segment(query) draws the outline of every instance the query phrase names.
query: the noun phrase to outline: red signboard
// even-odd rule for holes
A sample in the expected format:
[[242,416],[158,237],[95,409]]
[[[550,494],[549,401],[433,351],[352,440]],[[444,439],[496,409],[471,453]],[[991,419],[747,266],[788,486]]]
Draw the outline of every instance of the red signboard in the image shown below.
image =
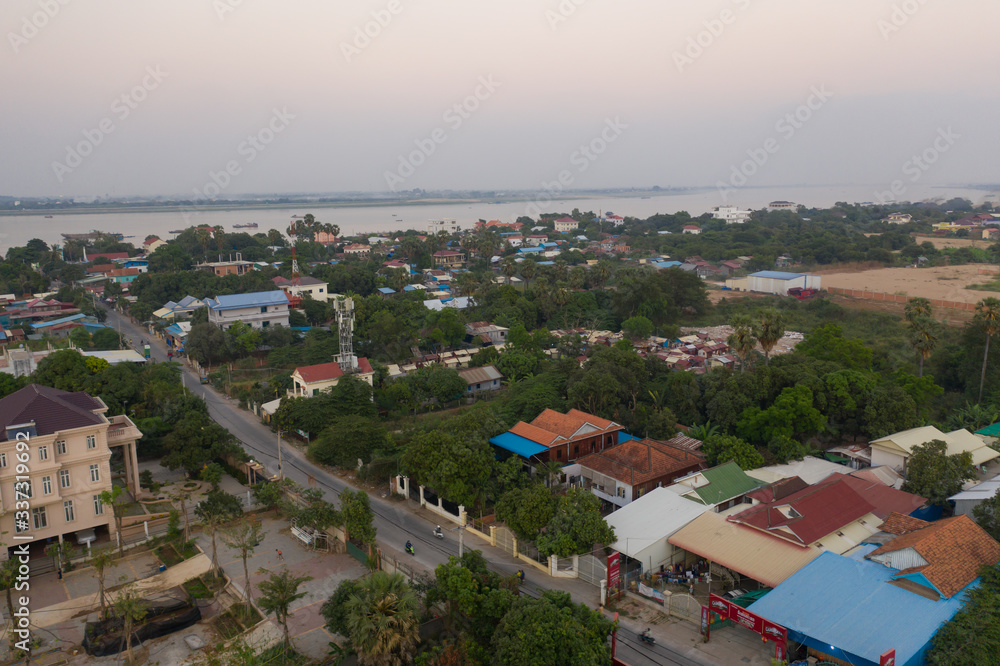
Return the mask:
[[757,615],[738,605],[713,593],[710,597],[710,610],[719,615],[722,620],[728,619],[749,629],[760,635],[765,639],[775,642],[781,649],[782,654],[787,643],[787,630],[783,627]]
[[887,651],[880,656],[880,666],[895,666],[895,661],[896,657],[895,652],[895,648]]
[[621,556],[619,552],[612,552],[608,557],[607,561],[608,581],[608,589],[610,590],[619,588],[620,582],[620,564]]

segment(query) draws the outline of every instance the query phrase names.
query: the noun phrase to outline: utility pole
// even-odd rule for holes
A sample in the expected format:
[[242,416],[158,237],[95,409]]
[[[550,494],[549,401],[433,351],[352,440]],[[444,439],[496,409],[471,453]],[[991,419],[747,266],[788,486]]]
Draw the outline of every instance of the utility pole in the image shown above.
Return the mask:
[[459,551],[458,555],[460,559],[463,556],[464,548],[464,532],[465,526],[461,524],[458,528],[459,536]]
[[283,480],[282,451],[282,441],[281,437],[282,431],[280,428],[278,431],[278,473],[279,481]]

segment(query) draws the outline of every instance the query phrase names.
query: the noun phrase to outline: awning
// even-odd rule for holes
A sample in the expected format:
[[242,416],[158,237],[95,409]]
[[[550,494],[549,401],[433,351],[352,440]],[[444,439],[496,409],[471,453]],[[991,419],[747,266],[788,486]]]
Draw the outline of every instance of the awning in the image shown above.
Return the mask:
[[507,432],[490,439],[489,442],[501,448],[509,451],[524,458],[528,458],[547,451],[547,447],[510,432]]
[[89,546],[90,543],[96,540],[96,536],[93,529],[85,529],[75,533],[76,540],[78,545],[85,545]]

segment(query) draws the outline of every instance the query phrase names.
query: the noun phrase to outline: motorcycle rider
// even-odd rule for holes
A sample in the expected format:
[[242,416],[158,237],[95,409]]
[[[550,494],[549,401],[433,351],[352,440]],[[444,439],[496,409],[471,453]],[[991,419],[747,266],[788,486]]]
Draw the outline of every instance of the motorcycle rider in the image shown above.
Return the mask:
[[652,638],[649,634],[651,629],[647,628],[646,630],[641,633],[639,637],[643,641],[647,642],[651,642]]
[[405,551],[408,553],[412,554],[413,552],[413,547],[410,541],[408,539],[405,545]]
[[443,537],[443,533],[442,529],[440,525],[437,525],[434,531],[435,536],[439,537]]

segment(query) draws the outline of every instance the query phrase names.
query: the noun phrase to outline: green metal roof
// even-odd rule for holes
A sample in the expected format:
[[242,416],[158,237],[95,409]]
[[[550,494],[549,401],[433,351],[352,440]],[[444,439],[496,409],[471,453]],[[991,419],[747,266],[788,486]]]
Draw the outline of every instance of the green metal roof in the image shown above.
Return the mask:
[[721,503],[750,491],[758,487],[767,484],[746,474],[734,460],[701,472],[709,483],[694,490],[705,504],[713,505]]
[[986,427],[976,431],[976,434],[984,435],[985,436],[1000,437],[1000,422],[998,422]]

